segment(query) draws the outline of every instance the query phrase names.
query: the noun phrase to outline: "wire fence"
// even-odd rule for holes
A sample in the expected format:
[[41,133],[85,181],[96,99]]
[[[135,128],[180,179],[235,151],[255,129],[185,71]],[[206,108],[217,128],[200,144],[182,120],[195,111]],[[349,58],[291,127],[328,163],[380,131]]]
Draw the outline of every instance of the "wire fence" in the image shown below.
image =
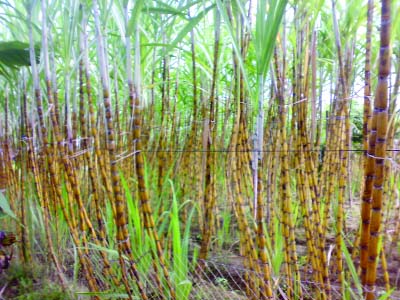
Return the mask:
[[[203,261],[204,265],[203,269],[195,268],[192,266],[187,265],[183,268],[175,269],[170,265],[170,275],[177,293],[179,295],[179,289],[190,286],[187,300],[219,300],[228,299],[233,300],[260,299],[263,292],[259,285],[263,278],[263,274],[245,266],[245,258],[238,255],[219,255]],[[294,277],[288,279],[294,284],[301,288],[301,297],[298,290],[292,289],[292,295],[297,299],[315,299],[317,295],[326,292],[319,282],[312,280],[313,276],[309,266],[306,264],[301,267],[301,278],[297,279]],[[148,252],[139,256],[137,263],[138,265],[147,260],[148,270],[141,270],[140,275],[149,299],[165,299],[155,279],[154,272],[148,263],[151,261],[151,254]],[[270,281],[274,299],[288,299],[288,289],[286,283],[288,278],[281,274],[272,274]],[[349,277],[345,283],[345,292],[350,295],[350,299],[363,299],[362,295],[363,291],[361,285],[357,286],[355,282]],[[335,272],[331,272],[331,283],[330,287],[331,299],[343,299],[341,288],[337,278],[335,278]],[[391,294],[387,293],[384,286],[379,283],[375,289],[377,296],[390,295],[389,299],[400,300],[400,286],[392,286],[393,290]],[[161,290],[167,290],[167,286],[164,282]],[[183,279],[181,282],[176,282],[177,278]],[[171,259],[176,260],[180,260],[176,257]],[[192,265],[194,263],[189,261],[188,264]],[[101,273],[100,268],[96,273]],[[116,259],[113,263],[117,263]]]

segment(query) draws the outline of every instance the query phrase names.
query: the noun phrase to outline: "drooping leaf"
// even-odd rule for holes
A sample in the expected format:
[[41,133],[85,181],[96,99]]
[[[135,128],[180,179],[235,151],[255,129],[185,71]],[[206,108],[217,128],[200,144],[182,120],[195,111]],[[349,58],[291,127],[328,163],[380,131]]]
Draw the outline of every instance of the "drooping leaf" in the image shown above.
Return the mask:
[[[15,69],[21,66],[29,66],[30,64],[29,48],[29,44],[24,42],[16,41],[11,41],[9,42],[0,42],[0,64],[4,69],[4,66]],[[36,45],[35,48],[37,59],[38,61],[39,57],[40,49],[38,45]]]
[[0,65],[0,76],[3,76],[6,77],[9,81],[11,77],[10,78],[10,74],[5,67],[1,64]]
[[180,10],[168,7],[169,8],[151,7],[147,7],[149,8],[145,8],[145,11],[150,13],[165,14],[175,15],[183,17],[187,16]]
[[169,52],[177,46],[189,33],[204,17],[204,16],[216,5],[212,4],[199,13],[198,15],[194,17],[189,19],[189,21],[182,29],[178,34],[175,39],[174,39],[166,50],[167,54]]
[[12,217],[12,218],[16,219],[16,217],[12,210],[11,209],[8,201],[6,197],[0,191],[0,218],[2,218],[8,216]]

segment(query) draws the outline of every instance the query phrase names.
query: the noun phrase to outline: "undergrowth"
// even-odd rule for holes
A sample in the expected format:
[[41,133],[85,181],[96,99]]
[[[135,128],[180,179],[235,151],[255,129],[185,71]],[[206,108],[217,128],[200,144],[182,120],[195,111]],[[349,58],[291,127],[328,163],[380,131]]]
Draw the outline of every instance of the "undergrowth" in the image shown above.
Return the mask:
[[0,300],[45,300],[73,300],[74,298],[66,292],[55,282],[50,273],[45,266],[35,265],[30,266],[19,264],[14,262],[10,266],[10,268],[4,271],[0,276],[0,280],[1,284],[0,289]]

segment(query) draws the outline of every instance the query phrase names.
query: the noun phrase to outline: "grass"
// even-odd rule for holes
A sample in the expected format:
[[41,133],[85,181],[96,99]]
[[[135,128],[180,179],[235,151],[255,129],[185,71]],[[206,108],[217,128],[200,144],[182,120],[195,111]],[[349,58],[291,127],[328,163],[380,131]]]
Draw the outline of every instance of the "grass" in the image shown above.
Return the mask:
[[185,229],[183,238],[181,238],[181,232],[179,214],[179,210],[176,197],[174,186],[170,180],[173,197],[172,202],[172,207],[170,216],[170,220],[169,233],[172,237],[173,270],[175,282],[175,286],[177,293],[177,299],[182,300],[188,299],[192,287],[192,283],[188,277],[189,273],[189,266],[188,253],[190,230],[192,218],[195,209],[192,209],[189,215],[188,221]]
[[45,266],[39,265],[35,265],[29,266],[16,263],[12,263],[9,269],[8,269],[0,275],[0,280],[3,284],[0,288],[0,299],[29,300],[71,300],[76,299],[62,289],[54,280],[55,280]]

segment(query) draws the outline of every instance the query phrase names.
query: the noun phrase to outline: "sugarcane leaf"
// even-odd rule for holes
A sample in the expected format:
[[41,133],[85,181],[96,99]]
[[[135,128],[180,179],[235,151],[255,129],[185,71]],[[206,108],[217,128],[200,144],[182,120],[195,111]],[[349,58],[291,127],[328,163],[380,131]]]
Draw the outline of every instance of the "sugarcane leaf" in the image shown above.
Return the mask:
[[13,41],[9,42],[0,42],[0,61],[2,64],[12,68],[15,68],[19,66],[26,66],[30,65],[29,54],[29,44],[17,41]]
[[203,2],[205,0],[190,1],[185,5],[180,6],[177,8],[173,7],[165,2],[166,1],[158,1],[156,0],[155,3],[158,7],[147,7],[146,10],[150,12],[155,8],[154,12],[158,12],[162,14],[166,14],[177,15],[182,17],[186,17],[186,15],[184,12],[188,10],[189,8],[193,7],[198,4]]
[[133,7],[131,16],[128,23],[127,34],[130,35],[133,33],[135,28],[139,22],[140,13],[141,13],[144,2],[143,0],[139,0],[137,1],[136,2],[134,7]]
[[[13,69],[17,69],[22,66],[30,66],[29,45],[28,43],[17,41],[11,41],[7,42],[0,42],[0,74],[8,78],[10,74],[6,69],[6,67]],[[39,59],[40,48],[37,44],[35,47],[36,52],[37,60]]]
[[203,18],[215,5],[213,4],[206,8],[202,11],[196,16],[192,18],[190,18],[188,22],[182,29],[178,34],[176,37],[170,44],[166,50],[167,54],[169,52],[177,46],[177,44],[181,42],[193,29]]
[[265,76],[268,70],[272,54],[274,49],[277,36],[282,20],[287,3],[287,0],[276,0],[271,2],[268,10],[266,10],[267,4],[265,0],[259,1],[257,12],[256,25],[255,42],[257,57],[257,63],[258,74]]
[[390,298],[395,290],[393,287],[392,289],[389,289],[391,290],[385,292],[381,295],[380,295],[378,299],[381,300],[383,300],[390,299]]
[[10,80],[11,77],[10,76],[9,70],[8,72],[7,70],[1,63],[0,65],[0,76],[3,76],[7,78],[7,80]]
[[[245,84],[249,89],[250,85],[246,68],[245,69],[244,59],[242,56],[241,50],[239,46],[239,42],[236,37],[233,26],[232,25],[225,7],[225,4],[220,0],[216,0],[216,3],[219,11],[226,27],[231,38],[232,44],[235,54],[236,57],[238,61],[238,64],[242,72],[243,77]],[[254,90],[250,89],[249,90],[250,94],[252,94]]]
[[349,251],[345,243],[342,243],[341,245],[344,256],[348,267],[353,280],[354,286],[355,284],[355,289],[358,293],[358,295],[362,295],[362,285],[360,281],[359,277],[357,273],[357,270],[353,262],[353,260]]
[[8,201],[4,195],[0,191],[0,218],[3,218],[8,216],[13,218],[16,219],[16,217],[14,213],[13,213],[11,209]]
[[183,17],[185,17],[185,14],[180,10],[176,9],[172,7],[162,7],[164,8],[158,7],[149,7],[144,9],[146,12],[153,13],[163,14],[176,15]]

